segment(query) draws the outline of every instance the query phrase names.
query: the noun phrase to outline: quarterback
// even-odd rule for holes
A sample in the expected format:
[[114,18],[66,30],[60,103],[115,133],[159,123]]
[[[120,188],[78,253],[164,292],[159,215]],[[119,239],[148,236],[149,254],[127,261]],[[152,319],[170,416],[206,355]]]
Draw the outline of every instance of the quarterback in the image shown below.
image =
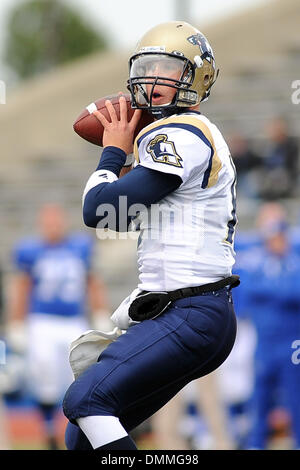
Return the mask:
[[[139,284],[111,318],[125,334],[120,334],[99,356],[98,360],[81,373],[67,390],[64,400],[64,412],[69,420],[66,435],[67,449],[132,450],[138,449],[129,435],[130,431],[157,411],[188,383],[213,371],[223,363],[232,349],[236,334],[236,322],[230,289],[240,282],[231,272],[234,261],[234,236],[237,220],[236,216],[235,169],[226,143],[217,127],[200,112],[200,102],[207,100],[217,75],[213,51],[204,35],[194,27],[184,22],[175,21],[158,25],[144,35],[130,59],[128,87],[135,113],[128,122],[125,98],[120,96],[120,119],[108,100],[106,106],[111,118],[109,122],[99,111],[93,112],[104,127],[102,156],[98,167],[88,180],[83,196],[83,217],[86,225],[97,228],[105,219],[105,226],[117,231],[130,226],[133,216],[139,219],[140,235],[138,245]],[[143,108],[155,116],[154,122],[143,129],[133,142],[133,134]],[[100,207],[111,203],[117,212],[116,224],[104,218]],[[135,167],[120,179],[120,173],[128,155],[133,152],[135,157]],[[120,197],[126,196],[126,212],[120,202]]]

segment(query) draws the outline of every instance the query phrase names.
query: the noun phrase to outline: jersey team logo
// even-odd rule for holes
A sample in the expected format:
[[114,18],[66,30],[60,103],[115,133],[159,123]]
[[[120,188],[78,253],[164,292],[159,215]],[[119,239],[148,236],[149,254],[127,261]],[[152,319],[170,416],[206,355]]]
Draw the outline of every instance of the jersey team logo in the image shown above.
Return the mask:
[[176,150],[175,146],[173,142],[168,140],[168,136],[164,134],[159,134],[153,138],[150,142],[147,147],[147,151],[155,162],[167,164],[183,168],[181,163],[182,159],[178,154]]

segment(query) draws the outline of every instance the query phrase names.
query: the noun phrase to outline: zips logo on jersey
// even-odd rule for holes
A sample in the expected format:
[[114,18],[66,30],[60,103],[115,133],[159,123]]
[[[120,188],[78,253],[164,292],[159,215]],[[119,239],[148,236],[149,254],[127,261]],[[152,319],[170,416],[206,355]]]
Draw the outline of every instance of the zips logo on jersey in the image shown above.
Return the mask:
[[168,136],[165,134],[159,134],[154,137],[149,143],[146,150],[151,156],[154,162],[163,163],[171,165],[178,167],[183,167],[181,163],[182,159],[178,154],[176,150],[174,142],[168,140]]

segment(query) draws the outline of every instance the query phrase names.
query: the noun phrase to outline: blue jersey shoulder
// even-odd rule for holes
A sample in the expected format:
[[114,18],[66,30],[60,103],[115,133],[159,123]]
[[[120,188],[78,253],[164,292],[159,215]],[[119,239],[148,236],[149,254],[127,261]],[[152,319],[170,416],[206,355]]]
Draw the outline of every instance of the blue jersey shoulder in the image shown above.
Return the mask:
[[87,307],[86,301],[87,297],[88,274],[90,270],[91,257],[93,244],[93,239],[89,235],[78,233],[72,233],[56,243],[49,243],[41,238],[35,237],[24,239],[19,242],[14,251],[15,266],[20,270],[27,272],[32,281],[29,310],[33,314],[50,314],[64,316],[75,316],[83,314]]
[[66,244],[70,250],[76,252],[85,262],[89,266],[90,266],[93,247],[94,245],[94,241],[92,236],[79,232],[78,233],[74,233],[68,236],[66,240]]
[[40,238],[36,237],[28,237],[20,240],[16,245],[13,250],[13,263],[16,268],[22,271],[29,272],[36,259],[37,255],[43,250],[43,246],[44,244]]

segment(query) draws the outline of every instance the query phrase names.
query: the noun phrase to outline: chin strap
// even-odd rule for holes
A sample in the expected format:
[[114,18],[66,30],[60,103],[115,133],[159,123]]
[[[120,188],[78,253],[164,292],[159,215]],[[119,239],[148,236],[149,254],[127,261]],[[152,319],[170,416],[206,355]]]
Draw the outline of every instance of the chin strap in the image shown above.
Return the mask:
[[153,108],[148,110],[148,113],[152,115],[157,119],[167,118],[168,117],[172,115],[177,114],[184,112],[187,110],[180,107],[174,106],[175,107],[170,107],[163,109],[164,108],[157,109]]
[[181,107],[175,106],[171,108],[169,108],[156,110],[154,109],[150,109],[149,108],[148,113],[152,115],[157,119],[167,118],[168,117],[177,114],[182,114],[186,113],[191,112],[190,108],[186,107]]

